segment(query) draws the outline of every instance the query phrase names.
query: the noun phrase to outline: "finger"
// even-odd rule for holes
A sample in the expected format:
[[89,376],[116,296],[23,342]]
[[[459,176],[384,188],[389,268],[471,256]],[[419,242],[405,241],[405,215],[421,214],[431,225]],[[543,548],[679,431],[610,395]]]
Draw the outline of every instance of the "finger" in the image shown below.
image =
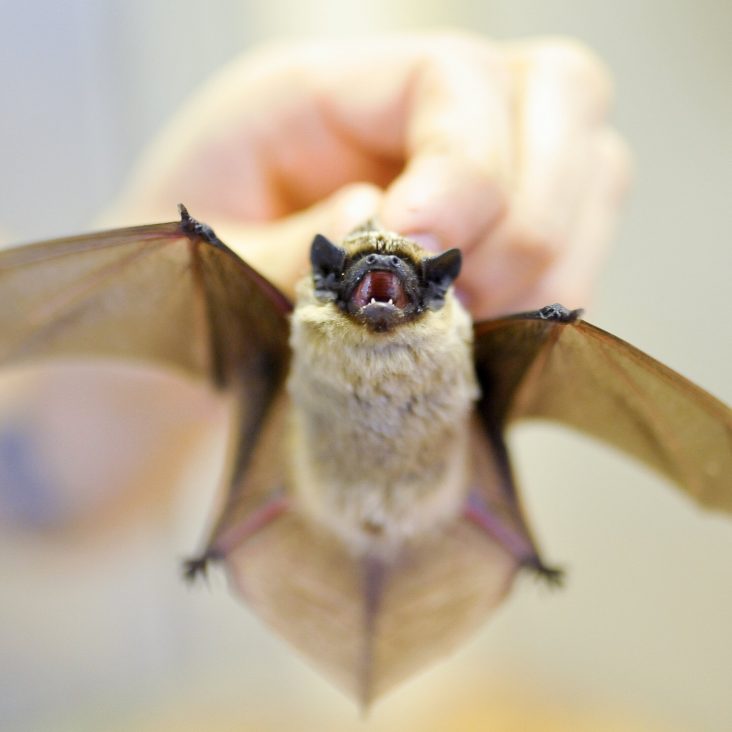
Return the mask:
[[494,47],[467,37],[453,36],[437,40],[415,73],[406,115],[405,150],[407,161],[405,169],[387,190],[381,213],[382,220],[387,227],[408,234],[429,233],[436,237],[442,247],[453,246],[468,248],[490,228],[502,214],[505,203],[504,193],[512,168],[513,144],[511,129],[511,91],[509,69],[500,52]]
[[464,281],[463,285],[469,298],[482,310],[499,307],[531,289],[532,285],[568,246],[569,236],[592,169],[596,136],[609,101],[609,82],[603,69],[588,52],[574,44],[562,42],[551,44],[542,43],[512,51],[512,66],[517,86],[522,90],[517,103],[518,120],[517,165],[509,212],[472,252],[470,271],[476,275]]
[[611,84],[609,75],[599,60],[585,47],[575,42],[563,41],[553,43],[537,42],[511,52],[517,86],[522,90],[519,106],[515,187],[513,193],[515,204],[522,218],[551,232],[565,232],[571,227],[576,211],[576,203],[590,175],[589,161],[594,152],[596,130],[603,128],[611,97]]
[[591,174],[584,188],[581,199],[577,204],[578,213],[566,240],[566,246],[552,264],[512,300],[499,301],[489,298],[477,299],[473,303],[475,317],[483,318],[513,312],[535,309],[554,302],[560,302],[570,308],[585,307],[589,304],[594,283],[614,232],[618,211],[629,186],[631,175],[630,155],[624,142],[613,129],[606,128],[597,134],[592,157]]
[[[505,139],[511,128],[505,96],[510,93],[505,65],[496,49],[467,35],[427,34],[339,44],[299,44],[259,53],[230,65],[197,94],[159,139],[132,178],[115,215],[136,210],[156,219],[170,209],[171,204],[183,199],[204,217],[270,220],[308,206],[349,182],[367,180],[383,187],[396,176],[404,160],[411,161],[391,192],[393,201],[387,213],[405,211],[412,215],[392,222],[392,227],[410,231],[442,229],[442,237],[452,244],[465,245],[501,210],[501,186],[496,184],[510,169],[511,146]],[[422,158],[432,155],[445,157],[452,165],[427,164],[420,169]],[[420,180],[433,187],[420,193]]]
[[579,215],[575,221],[568,245],[554,265],[548,269],[538,281],[529,295],[513,304],[517,311],[541,307],[552,302],[560,302],[569,308],[587,307],[590,303],[596,278],[606,257],[618,218],[617,213],[628,190],[631,178],[631,158],[625,142],[612,130],[606,129],[600,134],[596,151],[596,164],[593,168],[593,175],[588,183]]
[[158,137],[132,175],[115,210],[106,218],[120,220],[128,211],[144,211],[156,218],[168,211],[172,201],[182,200],[207,217],[246,220],[271,220],[305,208],[351,182],[366,181],[383,186],[389,183],[402,167],[405,101],[414,69],[429,44],[429,36],[413,36],[343,42],[301,42],[273,45],[245,54],[220,71],[195,94]]
[[315,234],[320,233],[337,242],[376,213],[383,193],[375,186],[367,184],[352,184],[341,189],[323,201],[299,213],[269,223],[242,225],[236,222],[216,226],[217,234],[253,267],[293,299],[296,282],[308,272],[309,248]]

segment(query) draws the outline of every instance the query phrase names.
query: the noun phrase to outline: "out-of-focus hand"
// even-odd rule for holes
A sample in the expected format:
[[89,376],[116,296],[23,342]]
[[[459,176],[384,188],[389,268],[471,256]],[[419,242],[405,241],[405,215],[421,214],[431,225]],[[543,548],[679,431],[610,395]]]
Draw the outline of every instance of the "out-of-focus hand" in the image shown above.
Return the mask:
[[575,42],[557,39],[495,44],[473,35],[450,33],[275,46],[244,56],[207,84],[158,138],[105,222],[117,224],[170,219],[178,200],[288,293],[305,269],[309,243],[316,232],[337,238],[374,213],[386,228],[415,236],[434,250],[458,246],[465,252],[460,288],[475,317],[483,317],[558,301],[571,307],[585,304],[612,228],[628,176],[628,154],[606,117],[612,88],[606,70],[590,51]]

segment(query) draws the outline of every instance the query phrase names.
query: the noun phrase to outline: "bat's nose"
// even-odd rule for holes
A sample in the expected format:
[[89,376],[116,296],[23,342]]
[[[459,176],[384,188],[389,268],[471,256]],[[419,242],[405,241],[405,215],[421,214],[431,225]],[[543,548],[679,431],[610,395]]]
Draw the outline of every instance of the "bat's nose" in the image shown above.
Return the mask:
[[370,253],[364,259],[371,269],[376,270],[376,269],[397,271],[400,266],[404,264],[403,260],[397,255]]

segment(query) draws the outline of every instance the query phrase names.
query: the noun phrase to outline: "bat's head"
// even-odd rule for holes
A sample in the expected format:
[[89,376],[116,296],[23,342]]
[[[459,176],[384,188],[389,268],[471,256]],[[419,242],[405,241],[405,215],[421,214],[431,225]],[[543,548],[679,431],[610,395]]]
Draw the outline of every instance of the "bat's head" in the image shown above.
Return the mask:
[[462,254],[456,248],[431,257],[415,243],[392,232],[385,232],[368,224],[351,233],[339,246],[320,234],[315,237],[311,247],[312,278],[315,297],[323,303],[332,303],[352,319],[374,331],[381,332],[388,331],[401,324],[415,320],[428,310],[439,310],[444,304],[447,291],[460,272]]

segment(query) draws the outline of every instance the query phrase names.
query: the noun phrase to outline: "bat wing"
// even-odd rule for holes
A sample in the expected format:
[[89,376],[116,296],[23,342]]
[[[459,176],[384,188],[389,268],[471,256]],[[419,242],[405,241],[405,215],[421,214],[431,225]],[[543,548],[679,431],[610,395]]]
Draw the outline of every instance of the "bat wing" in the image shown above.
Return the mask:
[[231,393],[238,408],[228,483],[234,487],[247,466],[259,428],[286,373],[289,357],[287,316],[291,309],[290,301],[221,242],[209,228],[191,219],[181,206],[181,222],[131,228],[33,244],[0,252],[0,366],[58,357],[106,357],[148,361],[209,380],[217,388]]
[[549,306],[543,310],[475,324],[475,361],[483,392],[479,410],[489,431],[501,431],[514,418],[537,417],[556,420],[611,444],[667,476],[701,504],[709,508],[732,512],[732,413],[728,407],[686,379],[615,336],[579,319],[580,311],[570,312],[560,306]]
[[[365,708],[404,680],[460,645],[509,592],[520,562],[502,543],[470,522],[455,520],[436,532],[404,546],[396,555],[382,558],[355,554],[338,538],[306,518],[299,510],[283,510],[287,503],[279,498],[275,487],[288,484],[286,426],[290,412],[287,393],[279,394],[264,424],[240,490],[234,492],[215,525],[209,547],[210,554],[221,559],[232,587],[266,623]],[[498,489],[490,508],[497,511],[501,500]]]
[[[398,558],[383,563],[374,558],[359,557],[345,550],[340,541],[317,529],[293,510],[271,523],[228,553],[225,562],[231,583],[260,617],[365,708],[390,689],[452,650],[469,636],[509,591],[516,569],[516,561],[501,545],[466,522],[456,522],[418,544],[407,548]],[[287,582],[272,581],[277,576],[287,576]]]

